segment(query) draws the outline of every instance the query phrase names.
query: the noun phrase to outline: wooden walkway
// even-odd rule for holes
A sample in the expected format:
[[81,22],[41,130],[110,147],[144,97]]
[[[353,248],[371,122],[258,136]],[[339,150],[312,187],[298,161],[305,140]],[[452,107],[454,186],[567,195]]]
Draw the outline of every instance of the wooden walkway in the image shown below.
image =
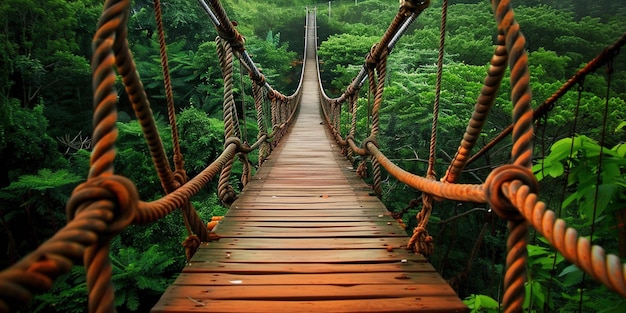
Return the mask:
[[[313,51],[308,51],[305,73],[304,93],[297,121],[289,134],[255,175],[214,231],[221,239],[203,245],[173,284],[168,288],[151,312],[464,312],[468,311],[450,287],[421,255],[415,255],[404,248],[408,240],[406,233],[390,215],[378,198],[369,194],[371,188],[358,178],[349,163],[341,157],[321,122],[317,77]],[[314,40],[308,47],[316,47]]]

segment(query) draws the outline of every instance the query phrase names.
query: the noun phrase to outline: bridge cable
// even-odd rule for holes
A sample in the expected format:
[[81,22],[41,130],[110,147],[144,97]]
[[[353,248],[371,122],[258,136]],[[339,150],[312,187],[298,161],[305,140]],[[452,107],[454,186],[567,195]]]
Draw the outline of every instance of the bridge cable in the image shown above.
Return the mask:
[[[557,101],[574,86],[581,81],[588,75],[594,72],[611,58],[613,58],[615,54],[619,53],[621,47],[626,45],[626,31],[622,36],[611,45],[607,47],[602,51],[575,74],[552,95],[534,110],[533,117],[534,119],[538,119],[552,109]],[[476,153],[467,160],[467,165],[471,164],[505,138],[513,131],[513,124],[511,124]]]
[[[597,217],[599,190],[602,180],[603,160],[605,156],[604,147],[605,143],[608,114],[610,94],[611,94],[611,85],[613,73],[613,64],[614,58],[610,58],[606,64],[606,71],[607,75],[605,100],[603,114],[603,120],[599,146],[600,148],[598,158],[598,167],[596,173],[596,181],[594,189],[594,195],[592,215],[592,219],[590,229],[589,241],[593,243],[596,227],[596,219]],[[587,274],[583,272],[579,298],[579,312],[582,312],[583,297],[586,285],[585,278]]]
[[[443,70],[447,16],[448,0],[444,0],[442,4],[442,13],[440,29],[440,35],[438,55],[435,97],[433,107],[433,113],[429,151],[428,167],[426,175],[427,179],[436,180],[435,166],[436,160],[436,148],[440,102],[440,98]],[[411,248],[414,252],[422,254],[428,258],[434,251],[433,237],[429,235],[427,228],[428,222],[432,212],[434,199],[432,195],[428,194],[423,194],[422,199],[422,208],[418,213],[416,217],[417,223],[412,235],[408,242],[407,247]]]
[[[155,15],[160,51],[161,66],[163,75],[168,112],[168,118],[172,136],[173,150],[173,156],[175,168],[174,178],[176,186],[183,186],[188,180],[184,167],[184,160],[180,145],[179,134],[177,126],[175,108],[171,81],[171,77],[168,64],[168,60],[164,29],[163,25],[160,0],[154,0]],[[193,218],[198,214],[189,201],[181,208],[184,223],[188,236],[182,244],[185,248],[185,254],[188,263],[191,258],[200,245],[200,239],[194,230],[197,229],[199,233],[204,233],[204,226],[199,217]],[[192,220],[198,221],[192,226]]]

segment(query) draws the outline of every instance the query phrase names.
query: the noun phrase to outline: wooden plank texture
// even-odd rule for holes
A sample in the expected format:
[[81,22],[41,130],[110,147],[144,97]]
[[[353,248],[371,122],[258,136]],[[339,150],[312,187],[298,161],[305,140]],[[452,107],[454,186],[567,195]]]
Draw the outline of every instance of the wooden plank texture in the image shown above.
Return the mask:
[[[338,149],[325,129],[319,111],[319,91],[315,64],[307,61],[302,101],[297,122],[248,184],[213,231],[217,241],[202,244],[190,262],[153,308],[153,313],[215,312],[468,312],[467,308],[423,256],[414,254],[406,249],[407,235],[363,180],[358,177],[348,162],[340,156]],[[314,60],[314,51],[308,51],[307,60]],[[314,39],[312,28],[308,37]],[[313,40],[308,46],[316,47]]]

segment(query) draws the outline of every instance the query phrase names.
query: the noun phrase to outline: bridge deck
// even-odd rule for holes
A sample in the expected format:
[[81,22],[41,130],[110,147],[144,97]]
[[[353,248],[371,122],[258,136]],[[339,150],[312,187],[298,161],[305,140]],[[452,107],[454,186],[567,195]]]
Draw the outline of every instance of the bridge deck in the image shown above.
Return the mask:
[[[463,312],[468,310],[449,286],[423,257],[406,250],[407,235],[377,198],[369,195],[371,188],[358,178],[348,162],[341,157],[321,122],[317,78],[313,52],[308,51],[305,74],[304,93],[298,119],[291,131],[245,188],[215,231],[221,238],[216,242],[203,244],[188,266],[162,296],[151,312],[426,312]],[[316,47],[314,40],[308,47]]]

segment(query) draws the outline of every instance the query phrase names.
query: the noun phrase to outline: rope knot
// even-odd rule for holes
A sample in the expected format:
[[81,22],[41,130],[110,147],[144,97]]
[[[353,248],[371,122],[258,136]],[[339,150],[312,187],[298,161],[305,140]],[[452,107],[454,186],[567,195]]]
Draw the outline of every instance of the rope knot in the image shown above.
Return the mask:
[[371,48],[365,58],[365,66],[370,70],[374,70],[379,61],[380,60],[376,57],[374,53],[378,44],[379,43],[375,43]]
[[368,176],[367,163],[366,165],[365,159],[363,159],[357,168],[356,173],[360,178],[367,178]]
[[233,50],[241,52],[245,50],[245,37],[238,32],[239,31],[234,30],[234,35],[232,36],[228,36],[226,32],[219,30],[218,31],[218,35],[230,45]]
[[226,149],[229,145],[233,144],[236,145],[237,149],[235,150],[240,151],[242,151],[242,144],[241,140],[237,137],[231,136],[232,137],[228,137],[225,141],[224,146]]
[[519,165],[507,164],[494,169],[487,178],[484,184],[487,201],[496,213],[501,217],[508,220],[523,220],[523,217],[510,200],[508,193],[504,191],[505,184],[511,183],[517,180],[529,187],[531,193],[536,193],[539,188],[538,182],[534,175],[527,169]]
[[434,251],[434,244],[432,236],[429,235],[427,230],[423,227],[418,226],[414,230],[413,234],[408,243],[407,246],[408,249],[412,249],[415,253],[419,253],[425,256],[425,257],[429,257]]
[[264,86],[266,82],[266,76],[261,73],[260,72],[258,76],[256,76],[252,73],[249,74],[251,80],[252,80],[259,86]]
[[179,169],[174,172],[174,185],[175,189],[177,189],[187,183],[188,179],[188,175],[187,177],[186,172],[184,169]]
[[370,154],[368,147],[367,147],[369,143],[371,143],[375,145],[377,147],[379,147],[377,140],[375,136],[369,136],[364,140],[362,144],[362,148],[366,151],[367,154]]
[[430,4],[430,0],[400,0],[400,7],[401,11],[405,16],[409,16],[414,13],[418,11],[422,11],[426,9]]
[[111,213],[104,222],[108,224],[108,228],[102,234],[111,237],[118,234],[131,224],[138,210],[139,196],[138,192],[134,184],[128,179],[122,176],[116,175],[108,175],[92,178],[76,187],[66,205],[66,209],[68,220],[72,220],[76,215],[85,210],[107,210]]
[[185,249],[185,255],[188,263],[189,263],[191,259],[200,246],[201,242],[198,236],[194,234],[187,237],[182,243],[182,245]]

